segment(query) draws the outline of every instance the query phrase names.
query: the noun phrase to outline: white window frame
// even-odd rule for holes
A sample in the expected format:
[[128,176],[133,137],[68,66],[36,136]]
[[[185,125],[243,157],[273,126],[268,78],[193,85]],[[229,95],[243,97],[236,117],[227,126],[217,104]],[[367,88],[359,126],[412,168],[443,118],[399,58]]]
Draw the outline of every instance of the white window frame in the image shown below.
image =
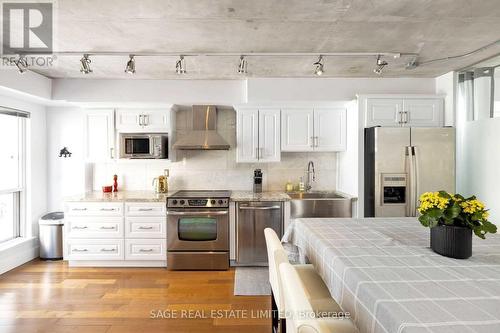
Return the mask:
[[28,237],[27,218],[27,158],[28,148],[27,144],[28,132],[28,122],[30,117],[30,113],[10,108],[1,106],[0,107],[0,113],[18,117],[24,119],[20,123],[18,134],[19,152],[19,184],[18,188],[8,189],[0,191],[0,194],[7,194],[11,193],[15,195],[14,198],[15,207],[17,208],[14,213],[15,217],[14,233],[13,238],[11,238],[0,241],[1,244],[23,237]]

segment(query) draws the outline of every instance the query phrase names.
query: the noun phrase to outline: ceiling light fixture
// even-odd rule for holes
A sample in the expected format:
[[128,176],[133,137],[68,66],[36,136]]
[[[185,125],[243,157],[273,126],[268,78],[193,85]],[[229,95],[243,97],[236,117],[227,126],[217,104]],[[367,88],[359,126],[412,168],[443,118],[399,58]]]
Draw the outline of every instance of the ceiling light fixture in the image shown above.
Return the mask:
[[21,74],[24,74],[28,69],[28,65],[26,57],[23,55],[19,55],[18,59],[15,61],[14,62],[17,68],[18,68],[18,72]]
[[247,74],[247,62],[244,56],[240,56],[240,60],[238,68],[238,74]]
[[185,63],[184,56],[181,55],[179,59],[176,63],[176,73],[180,75],[185,74],[187,73]]
[[322,62],[323,59],[321,55],[320,55],[318,59],[314,64],[313,62],[313,66],[316,66],[314,72],[315,75],[320,76],[324,73],[324,65]]
[[80,72],[85,74],[89,74],[93,72],[90,66],[91,62],[91,61],[88,54],[84,54],[82,58],[80,60],[81,65]]
[[376,64],[376,68],[374,69],[374,73],[381,75],[383,70],[388,64],[385,60],[381,59],[381,56],[379,55],[378,54]]
[[135,64],[135,60],[134,55],[129,55],[129,59],[127,62],[125,70],[125,73],[131,74],[135,74],[136,73]]
[[410,70],[417,68],[419,65],[417,57],[416,57],[411,60],[405,65],[405,69]]

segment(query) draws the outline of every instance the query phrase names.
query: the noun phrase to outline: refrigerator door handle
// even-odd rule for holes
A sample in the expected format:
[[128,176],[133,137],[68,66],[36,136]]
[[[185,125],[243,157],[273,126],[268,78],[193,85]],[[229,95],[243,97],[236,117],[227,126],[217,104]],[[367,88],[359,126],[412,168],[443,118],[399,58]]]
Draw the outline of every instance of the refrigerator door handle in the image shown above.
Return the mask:
[[406,196],[407,194],[406,203],[406,215],[407,217],[411,216],[411,212],[412,192],[412,161],[411,148],[412,147],[408,146],[405,149],[405,171],[407,175],[407,185]]
[[410,146],[406,148],[408,148],[409,162],[409,194],[410,192],[409,198],[409,202],[408,206],[409,208],[409,212],[408,216],[412,217],[416,217],[417,195],[417,182],[418,184],[417,178],[416,165],[415,146]]
[[417,216],[417,209],[419,197],[419,172],[417,154],[417,147],[413,146],[412,147],[412,157],[413,161],[414,183],[414,199],[413,216]]

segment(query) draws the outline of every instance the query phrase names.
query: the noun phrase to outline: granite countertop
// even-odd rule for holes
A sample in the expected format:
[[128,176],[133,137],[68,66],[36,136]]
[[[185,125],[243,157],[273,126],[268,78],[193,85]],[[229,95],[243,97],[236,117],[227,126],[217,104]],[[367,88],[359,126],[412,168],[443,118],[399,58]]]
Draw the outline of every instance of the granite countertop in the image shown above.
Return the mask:
[[70,202],[118,202],[166,202],[167,197],[175,192],[163,193],[156,193],[152,191],[120,191],[112,193],[106,193],[95,191],[96,192],[91,192],[80,195],[65,198],[65,201]]
[[292,199],[284,192],[273,191],[269,192],[255,193],[251,191],[232,191],[231,196],[231,201],[288,201]]

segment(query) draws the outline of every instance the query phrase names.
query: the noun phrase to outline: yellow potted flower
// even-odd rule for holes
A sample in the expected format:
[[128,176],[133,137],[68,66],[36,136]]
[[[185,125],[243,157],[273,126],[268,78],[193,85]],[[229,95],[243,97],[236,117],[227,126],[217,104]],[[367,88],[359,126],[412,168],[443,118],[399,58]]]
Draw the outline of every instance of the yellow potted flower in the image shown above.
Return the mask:
[[420,197],[420,205],[418,209],[420,213],[419,220],[421,224],[431,229],[430,245],[433,251],[444,256],[460,259],[464,259],[469,258],[472,254],[472,231],[477,236],[483,239],[487,233],[496,233],[497,227],[488,220],[489,215],[485,205],[474,196],[466,198],[459,194],[453,195],[445,191],[429,192],[423,193]]

